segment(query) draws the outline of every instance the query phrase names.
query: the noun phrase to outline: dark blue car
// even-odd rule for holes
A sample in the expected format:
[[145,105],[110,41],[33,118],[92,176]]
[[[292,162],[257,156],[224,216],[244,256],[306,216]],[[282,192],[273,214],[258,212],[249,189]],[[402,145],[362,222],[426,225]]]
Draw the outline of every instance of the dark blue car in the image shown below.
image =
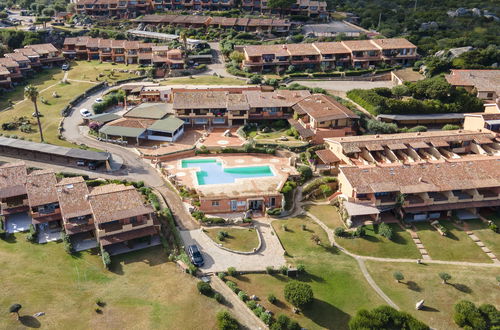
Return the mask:
[[189,245],[187,249],[187,251],[191,260],[191,261],[195,266],[200,267],[204,265],[204,260],[202,255],[197,246],[198,245]]

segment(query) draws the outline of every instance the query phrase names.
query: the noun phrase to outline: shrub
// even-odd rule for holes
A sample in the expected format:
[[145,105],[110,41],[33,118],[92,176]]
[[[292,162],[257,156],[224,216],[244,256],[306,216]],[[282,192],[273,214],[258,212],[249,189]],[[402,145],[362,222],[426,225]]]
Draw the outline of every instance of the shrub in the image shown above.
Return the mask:
[[217,313],[216,317],[217,321],[217,326],[219,330],[237,330],[241,327],[240,326],[236,319],[233,318],[229,312],[225,310],[222,310]]
[[224,272],[220,272],[216,275],[222,280],[224,280],[226,276],[226,273]]
[[102,249],[101,251],[101,255],[104,266],[105,266],[108,270],[111,264],[111,258],[109,254],[106,250]]
[[466,327],[470,329],[489,329],[487,319],[475,305],[476,304],[466,300],[462,300],[454,305],[454,310],[453,319],[456,324],[460,327],[464,328]]
[[226,237],[226,234],[225,236],[223,231],[219,231],[217,234],[217,239],[220,241],[224,241]]
[[267,297],[267,299],[271,304],[275,304],[277,301],[277,299],[275,295],[271,293],[271,295],[270,293]]
[[273,216],[280,215],[282,210],[280,209],[282,208],[272,208],[274,209],[269,209],[265,212],[269,215]]
[[392,229],[389,225],[385,223],[381,223],[379,226],[379,227],[378,231],[380,235],[390,240],[392,239],[393,235],[393,233]]
[[234,292],[239,292],[239,290],[236,284],[237,283],[235,283],[231,281],[226,281],[226,285]]
[[460,129],[460,126],[458,125],[451,124],[447,124],[442,127],[442,130],[456,130]]
[[342,227],[336,227],[334,231],[335,236],[340,237],[344,237],[346,234],[346,232],[344,228]]
[[63,245],[65,250],[68,254],[72,254],[74,251],[74,249],[71,242],[69,237],[66,233],[62,232],[61,233],[61,238],[63,242]]
[[271,314],[265,312],[260,314],[260,318],[265,324],[269,325],[271,323],[272,319],[272,318]]
[[451,279],[451,275],[449,275],[449,274],[445,272],[441,272],[438,274],[441,279],[443,284],[445,284]]
[[359,226],[358,228],[357,226],[355,233],[354,231],[354,236],[357,237],[364,237],[366,235],[366,231],[364,227],[365,226]]
[[227,270],[228,275],[233,277],[237,275],[238,273],[236,269],[237,268],[231,267],[230,266]]
[[282,265],[284,266],[281,266],[279,270],[282,275],[287,275],[288,271],[288,267],[286,265]]
[[306,271],[305,265],[303,264],[298,264],[296,268],[298,273],[305,273]]
[[246,303],[247,307],[251,309],[253,311],[256,307],[257,309],[257,303],[253,300],[248,300]]
[[288,316],[281,314],[276,318],[276,321],[271,325],[270,329],[273,330],[300,330],[301,328],[299,324],[295,321],[290,319]]
[[266,269],[266,273],[268,274],[272,274],[276,271],[275,270],[273,266],[267,266]]
[[200,293],[204,295],[208,296],[212,295],[213,291],[209,283],[203,282],[204,281],[199,281],[197,284],[197,288]]
[[393,273],[393,276],[395,280],[399,283],[400,281],[404,280],[404,276],[401,271],[397,271]]
[[284,292],[285,299],[293,305],[298,308],[302,307],[310,303],[313,299],[313,292],[311,286],[308,284],[296,281],[290,281],[285,285]]
[[313,176],[312,169],[308,166],[301,166],[298,168],[298,172],[300,173],[302,182],[308,181]]
[[370,311],[363,309],[358,311],[355,316],[351,318],[348,325],[350,330],[379,329],[400,329],[423,330],[430,330],[429,326],[415,318],[411,315],[405,312],[402,312],[388,306],[380,306]]
[[34,243],[36,242],[38,237],[37,232],[34,225],[32,224],[30,224],[29,227],[29,232],[26,237],[26,240],[32,243]]
[[197,210],[197,211],[192,212],[192,216],[196,219],[200,221],[201,221],[205,218],[205,214],[201,211]]
[[219,303],[221,304],[224,303],[224,297],[219,293],[215,293],[214,295],[214,299]]
[[248,296],[245,292],[241,290],[241,291],[238,292],[238,296],[242,301],[246,302],[248,300]]
[[489,229],[496,233],[498,233],[499,232],[499,228],[498,227],[495,223],[491,222],[488,226]]

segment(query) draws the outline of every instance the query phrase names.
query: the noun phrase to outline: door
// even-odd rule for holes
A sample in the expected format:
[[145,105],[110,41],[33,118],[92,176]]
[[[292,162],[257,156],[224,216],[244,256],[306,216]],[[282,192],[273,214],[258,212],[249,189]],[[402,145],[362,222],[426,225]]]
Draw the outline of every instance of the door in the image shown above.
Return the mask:
[[232,200],[230,201],[231,211],[236,211],[237,209],[237,202],[236,200]]

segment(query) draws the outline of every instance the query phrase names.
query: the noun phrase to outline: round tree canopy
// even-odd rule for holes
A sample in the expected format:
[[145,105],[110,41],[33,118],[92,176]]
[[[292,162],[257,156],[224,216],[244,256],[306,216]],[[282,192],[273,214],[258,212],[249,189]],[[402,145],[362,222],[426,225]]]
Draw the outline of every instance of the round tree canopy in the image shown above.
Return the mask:
[[11,313],[18,313],[19,311],[22,307],[22,305],[18,304],[14,304],[10,306],[9,311]]

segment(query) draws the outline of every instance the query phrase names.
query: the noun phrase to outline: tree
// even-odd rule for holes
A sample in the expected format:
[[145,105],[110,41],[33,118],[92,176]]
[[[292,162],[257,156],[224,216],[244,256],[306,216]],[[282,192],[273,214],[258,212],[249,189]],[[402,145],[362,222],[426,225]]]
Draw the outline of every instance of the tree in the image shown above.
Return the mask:
[[43,138],[42,125],[40,122],[40,112],[38,112],[38,107],[36,103],[36,101],[38,97],[38,88],[32,85],[29,85],[24,88],[24,97],[32,102],[33,102],[33,106],[35,107],[35,113],[36,119],[38,123],[38,129],[40,132],[40,142],[44,142]]
[[440,274],[439,272],[439,276],[441,279],[443,284],[447,284],[447,280],[448,281],[452,278],[449,274],[445,272],[441,272]]
[[280,11],[280,17],[284,16],[283,15],[283,11],[286,9],[289,9],[292,5],[296,3],[296,1],[294,0],[269,0],[267,6],[272,9],[279,9]]
[[238,323],[236,319],[233,318],[229,312],[225,310],[222,310],[218,312],[216,316],[218,329],[221,330],[237,330],[240,328]]
[[390,226],[385,223],[381,223],[379,226],[379,227],[378,231],[380,235],[390,240],[392,239],[393,233],[393,232]]
[[47,17],[51,17],[55,15],[55,10],[52,8],[46,8],[42,10],[42,15]]
[[293,305],[298,308],[303,307],[310,303],[313,299],[313,292],[311,286],[308,284],[297,281],[290,281],[285,285],[284,292],[285,299]]
[[180,38],[182,42],[184,52],[185,51],[187,50],[187,36],[185,31],[183,29],[180,33]]
[[199,281],[197,284],[197,288],[200,293],[204,295],[209,296],[213,293],[213,291],[209,283],[203,282],[204,281]]
[[9,311],[10,313],[15,314],[16,314],[17,318],[18,321],[20,317],[19,314],[20,309],[21,311],[22,306],[21,304],[14,304],[10,306]]
[[480,310],[476,307],[474,303],[466,300],[462,300],[455,304],[453,310],[454,310],[453,319],[456,324],[460,327],[466,327],[470,329],[485,330],[491,328],[488,326],[489,320],[488,313],[487,315],[483,315]]
[[230,55],[229,57],[233,62],[237,63],[241,63],[245,58],[244,54],[241,52],[237,51],[233,51]]
[[397,271],[393,273],[393,276],[395,280],[396,280],[398,284],[399,283],[403,280],[404,280],[404,276],[401,271]]
[[429,326],[415,318],[411,315],[405,312],[402,312],[388,306],[380,306],[370,311],[363,309],[358,311],[354,317],[350,320],[348,325],[350,330],[381,329],[400,329],[423,330],[430,330]]
[[400,99],[404,96],[405,96],[409,95],[409,88],[405,85],[398,85],[392,88],[392,93],[396,98]]

